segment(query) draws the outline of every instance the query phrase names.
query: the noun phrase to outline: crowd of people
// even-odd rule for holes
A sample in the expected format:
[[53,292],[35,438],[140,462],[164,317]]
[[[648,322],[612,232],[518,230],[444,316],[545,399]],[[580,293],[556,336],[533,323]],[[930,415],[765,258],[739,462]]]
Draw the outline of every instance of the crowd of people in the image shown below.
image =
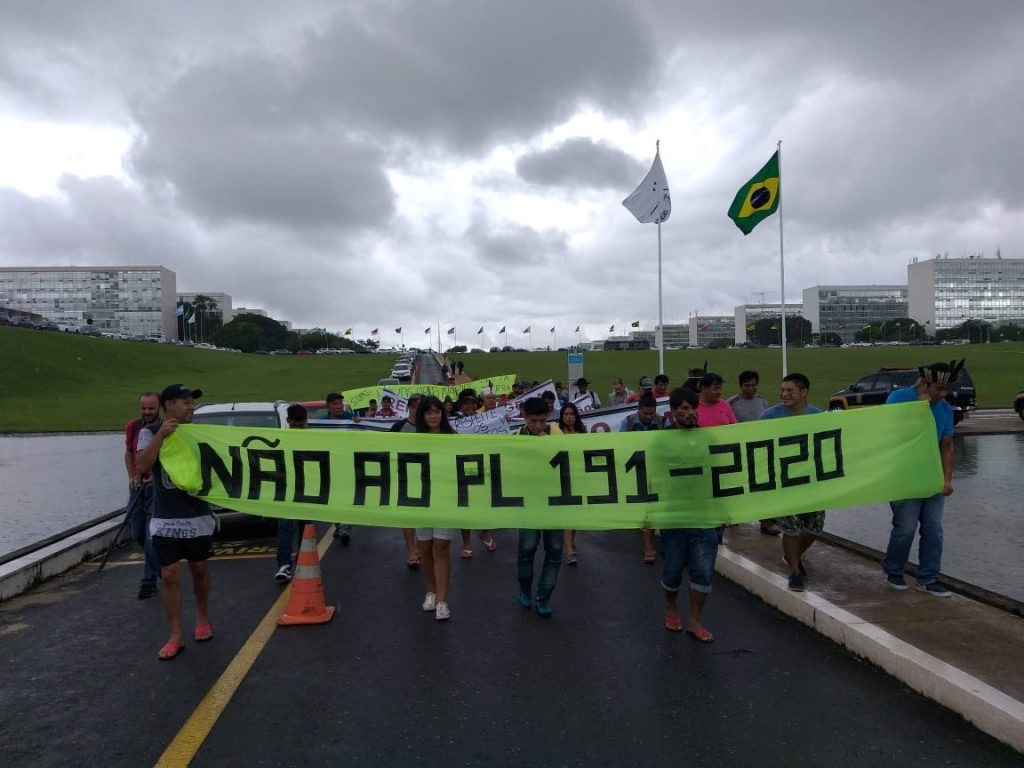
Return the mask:
[[[129,516],[133,538],[144,549],[145,561],[138,597],[143,600],[161,592],[171,634],[157,656],[162,660],[174,659],[185,645],[181,620],[181,559],[189,562],[198,619],[193,638],[200,643],[214,636],[208,612],[209,578],[207,567],[215,521],[205,502],[177,488],[160,465],[161,444],[180,424],[191,422],[194,402],[202,392],[176,383],[158,393],[146,392],[139,398],[140,416],[125,425],[125,464],[129,477]],[[623,417],[617,431],[689,430],[763,419],[788,418],[821,412],[808,402],[810,382],[806,375],[791,372],[782,379],[779,404],[771,405],[758,394],[758,372],[745,370],[738,378],[738,393],[724,400],[723,377],[706,371],[670,391],[667,375],[640,379],[639,393],[631,393],[616,379],[609,400],[614,404],[636,403],[636,410]],[[931,405],[945,478],[942,491],[928,498],[892,501],[893,527],[883,567],[888,587],[906,590],[905,569],[915,535],[920,528],[920,565],[917,572],[917,589],[940,598],[950,594],[938,578],[941,563],[943,499],[952,493],[952,412],[944,397],[958,372],[955,365],[939,363],[921,367],[915,386],[894,390],[888,402],[927,401]],[[686,632],[700,642],[713,642],[713,635],[702,623],[702,609],[711,590],[715,560],[724,528],[714,526],[706,528],[660,529],[665,627],[672,632]],[[579,563],[574,530],[518,530],[517,576],[519,604],[545,618],[553,615],[552,600],[561,566]],[[408,569],[421,571],[425,592],[421,607],[440,621],[450,620],[451,543],[460,537],[463,559],[473,557],[473,531],[430,527],[403,530]],[[431,395],[413,394],[408,399],[406,415],[392,426],[390,431],[454,435],[456,421],[498,407],[496,393],[466,388],[450,403]],[[587,434],[580,405],[591,392],[587,379],[579,378],[571,395],[560,387],[542,397],[529,397],[522,403],[519,436],[542,437]],[[789,572],[788,587],[801,592],[810,578],[803,556],[824,528],[825,511],[811,510],[761,523],[762,532],[782,536],[782,554]],[[277,581],[285,584],[292,578],[294,541],[302,525],[284,518],[278,522]],[[299,403],[286,410],[289,428],[307,428],[309,412]],[[654,531],[640,529],[644,564],[655,564]],[[334,392],[325,399],[332,418],[342,418],[344,400]],[[676,600],[686,574],[688,581],[688,612],[684,622]],[[337,524],[335,534],[344,546],[352,541],[351,525]],[[490,530],[476,534],[488,552],[498,547]],[[544,553],[539,577],[535,580],[535,555],[543,543]],[[668,395],[668,410],[659,415],[658,397]],[[595,395],[585,406],[597,407],[601,400]]]

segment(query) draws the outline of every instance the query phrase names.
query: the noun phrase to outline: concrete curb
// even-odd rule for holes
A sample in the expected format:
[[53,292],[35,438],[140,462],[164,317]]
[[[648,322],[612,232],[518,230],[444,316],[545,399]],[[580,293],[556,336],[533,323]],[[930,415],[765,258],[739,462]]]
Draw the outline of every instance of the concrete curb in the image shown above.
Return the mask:
[[123,521],[123,516],[117,516],[74,534],[66,538],[34,551],[0,566],[0,602],[22,594],[33,586],[73,568],[88,558],[107,551]]
[[723,545],[719,549],[715,571],[789,616],[793,617],[859,656],[866,659],[918,692],[960,715],[984,732],[1024,753],[1024,704],[957,668],[901,640],[874,624],[868,622],[811,592],[791,592],[785,579]]

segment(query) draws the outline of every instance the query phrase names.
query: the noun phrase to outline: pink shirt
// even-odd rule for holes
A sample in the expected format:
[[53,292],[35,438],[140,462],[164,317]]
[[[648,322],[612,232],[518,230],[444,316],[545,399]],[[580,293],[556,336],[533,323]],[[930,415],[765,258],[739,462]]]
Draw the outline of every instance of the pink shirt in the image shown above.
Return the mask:
[[701,427],[711,427],[737,423],[735,414],[726,400],[721,399],[712,405],[707,405],[701,401],[698,405],[698,425]]

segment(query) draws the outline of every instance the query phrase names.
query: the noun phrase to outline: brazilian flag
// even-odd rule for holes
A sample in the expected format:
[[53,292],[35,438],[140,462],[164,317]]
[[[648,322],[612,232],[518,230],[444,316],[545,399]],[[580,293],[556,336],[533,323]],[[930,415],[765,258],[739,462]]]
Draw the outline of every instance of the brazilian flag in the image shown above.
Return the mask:
[[780,178],[778,160],[778,152],[776,152],[757,174],[738,191],[727,215],[745,235],[750,233],[761,221],[776,212],[779,204],[779,196]]

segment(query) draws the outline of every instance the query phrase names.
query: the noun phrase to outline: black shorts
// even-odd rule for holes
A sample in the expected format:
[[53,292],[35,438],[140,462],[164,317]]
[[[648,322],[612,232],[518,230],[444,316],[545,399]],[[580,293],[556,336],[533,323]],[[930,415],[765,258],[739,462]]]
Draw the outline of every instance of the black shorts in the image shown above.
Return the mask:
[[199,562],[207,560],[212,554],[212,536],[204,536],[192,538],[174,538],[159,536],[152,536],[152,544],[160,567],[166,567],[174,564],[183,559],[192,562]]

